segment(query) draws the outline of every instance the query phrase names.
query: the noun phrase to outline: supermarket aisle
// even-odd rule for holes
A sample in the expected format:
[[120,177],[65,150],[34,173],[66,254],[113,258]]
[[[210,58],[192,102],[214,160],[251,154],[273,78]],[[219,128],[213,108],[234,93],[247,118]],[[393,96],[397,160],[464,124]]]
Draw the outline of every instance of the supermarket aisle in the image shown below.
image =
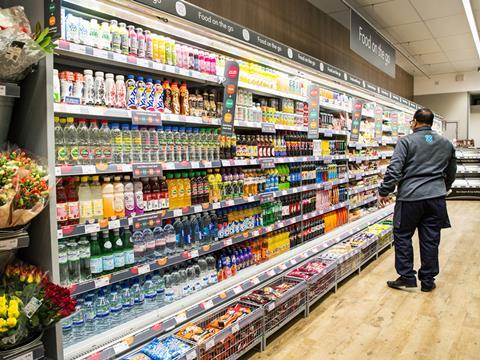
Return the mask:
[[[441,248],[441,273],[437,280],[437,289],[431,293],[422,293],[418,288],[410,292],[396,291],[386,287],[385,282],[396,277],[393,266],[393,250],[389,250],[378,260],[370,264],[359,276],[355,276],[343,285],[336,294],[332,294],[315,308],[307,319],[301,319],[269,343],[265,353],[252,355],[251,360],[273,359],[277,360],[308,359],[376,359],[402,358],[407,359],[477,359],[480,352],[480,285],[480,244],[478,238],[480,202],[448,202],[453,229],[444,230]],[[417,255],[415,263],[417,268],[420,260]]]

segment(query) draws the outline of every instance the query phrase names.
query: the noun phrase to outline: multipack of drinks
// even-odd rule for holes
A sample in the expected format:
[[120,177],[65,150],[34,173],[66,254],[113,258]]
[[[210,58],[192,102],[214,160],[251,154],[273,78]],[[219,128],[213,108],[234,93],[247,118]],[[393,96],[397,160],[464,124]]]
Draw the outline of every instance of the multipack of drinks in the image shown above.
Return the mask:
[[132,25],[127,25],[114,19],[109,22],[103,21],[99,24],[98,20],[94,18],[89,20],[69,13],[62,18],[62,38],[67,41],[121,54],[156,61],[161,63],[197,71],[208,74],[216,75],[219,58],[216,54],[178,43],[174,39],[162,36]]

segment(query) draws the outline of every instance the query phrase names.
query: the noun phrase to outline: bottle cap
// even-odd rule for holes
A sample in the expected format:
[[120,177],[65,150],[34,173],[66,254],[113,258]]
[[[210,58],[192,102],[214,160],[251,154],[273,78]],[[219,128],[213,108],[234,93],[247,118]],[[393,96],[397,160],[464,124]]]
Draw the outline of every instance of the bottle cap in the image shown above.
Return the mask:
[[108,73],[104,75],[106,76],[104,77],[108,78],[112,78],[113,79],[114,78],[114,74],[110,73]]
[[104,73],[100,71],[96,71],[98,72],[95,72],[95,77],[104,77]]
[[134,75],[131,75],[131,74],[127,76],[127,79],[134,79]]

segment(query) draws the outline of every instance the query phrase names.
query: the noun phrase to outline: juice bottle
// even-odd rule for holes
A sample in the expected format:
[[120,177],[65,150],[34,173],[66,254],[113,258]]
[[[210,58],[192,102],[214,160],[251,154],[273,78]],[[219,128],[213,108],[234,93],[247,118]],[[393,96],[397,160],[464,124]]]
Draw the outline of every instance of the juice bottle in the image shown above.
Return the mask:
[[136,56],[137,56],[138,52],[138,41],[137,34],[133,25],[129,25],[128,28],[129,48],[129,55]]
[[138,76],[137,78],[136,85],[136,96],[135,103],[136,109],[146,110],[146,85],[142,76]]
[[144,213],[145,203],[144,205],[143,196],[143,186],[141,181],[138,180],[134,182],[134,211],[135,215],[140,215]]
[[163,84],[162,84],[164,91],[164,111],[172,113],[172,92],[170,86],[170,84],[168,80],[164,80]]
[[119,33],[120,37],[120,43],[121,53],[125,55],[129,55],[129,35],[125,22],[124,24],[123,22],[118,24]]
[[158,36],[158,61],[159,61],[164,64],[166,63],[166,42],[164,37],[162,36]]
[[124,185],[121,181],[121,177],[117,175],[114,179],[113,187],[114,189],[114,212],[116,217],[125,217],[124,189]]
[[207,170],[207,176],[209,187],[209,197],[208,202],[217,202],[220,200],[216,198],[216,187],[217,187],[215,174],[213,173],[212,169],[208,169],[210,170]]
[[151,186],[149,182],[148,178],[142,178],[141,183],[142,181],[143,193],[143,198],[144,210],[147,211],[151,211],[152,209],[152,204],[153,206],[152,199]]
[[165,176],[161,177],[160,188],[162,198],[160,206],[162,209],[166,209],[169,208],[169,196],[168,185]]
[[182,177],[181,179],[182,174],[180,173],[176,173],[175,176],[177,187],[177,207],[184,207],[185,201],[185,189],[183,181]]
[[160,61],[159,56],[159,36],[158,36],[155,34],[151,34],[152,44],[152,57],[154,61]]
[[189,176],[189,173],[183,171],[182,176],[184,192],[184,201],[183,206],[191,206],[192,202],[191,201],[191,186],[190,182],[191,180]]
[[92,178],[92,182],[90,185],[92,204],[93,214],[93,218],[97,220],[101,220],[104,218],[103,203],[102,193],[101,186],[99,182],[99,177],[97,176],[93,176]]
[[129,216],[135,212],[135,201],[134,190],[134,186],[129,175],[125,175],[127,176],[124,176],[124,193],[125,215]]
[[160,209],[160,202],[161,198],[160,189],[160,185],[158,177],[154,177],[150,179],[151,191],[152,192],[151,196],[152,210],[156,210]]
[[153,58],[153,41],[151,33],[149,30],[145,30],[144,34],[145,36],[145,58],[152,60]]
[[78,192],[79,203],[80,207],[80,220],[79,222],[83,224],[92,219],[93,215],[90,187],[88,183],[88,176],[82,176],[81,181]]
[[173,81],[171,85],[171,110],[173,114],[180,114],[180,97],[179,90],[177,82]]
[[110,181],[110,177],[104,177],[103,179],[102,190],[103,208],[104,218],[108,219],[114,216],[115,216],[114,205],[114,187],[112,183]]
[[167,173],[167,185],[168,189],[169,207],[171,209],[173,209],[177,207],[178,197],[178,193],[176,183],[176,179],[174,179],[174,177],[172,173]]
[[186,83],[182,83],[180,87],[179,102],[180,100],[180,114],[183,115],[188,115],[190,111],[189,109],[189,105],[188,101],[189,97],[189,94]]
[[68,224],[71,225],[78,224],[80,215],[79,204],[78,191],[78,187],[79,177],[70,177],[66,188],[66,192],[68,204]]
[[67,194],[66,190],[64,186],[64,182],[61,177],[56,187],[56,195],[57,199],[56,204],[56,217],[58,226],[63,226],[67,225],[69,220],[68,209],[68,201]]
[[200,203],[198,197],[198,186],[197,179],[194,172],[190,172],[189,174],[191,190],[191,203],[194,204],[198,204]]

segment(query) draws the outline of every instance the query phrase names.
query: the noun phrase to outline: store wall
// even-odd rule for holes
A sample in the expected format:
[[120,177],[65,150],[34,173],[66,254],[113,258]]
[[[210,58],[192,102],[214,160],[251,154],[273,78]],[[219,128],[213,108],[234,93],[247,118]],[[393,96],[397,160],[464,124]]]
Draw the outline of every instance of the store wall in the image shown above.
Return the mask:
[[396,78],[394,79],[374,67],[350,50],[349,43],[349,31],[333,19],[305,0],[190,0],[189,2],[254,30],[333,65],[409,99],[413,97],[413,77],[398,66],[396,68]]
[[478,106],[471,106],[469,127],[469,138],[474,139],[475,143],[475,147],[480,148],[480,105],[476,105]]
[[448,121],[454,121],[458,122],[458,137],[461,139],[466,139],[469,131],[469,117],[470,113],[469,104],[469,92],[458,92],[456,93],[435,94],[415,96],[414,101],[422,105],[430,108],[444,117]]

